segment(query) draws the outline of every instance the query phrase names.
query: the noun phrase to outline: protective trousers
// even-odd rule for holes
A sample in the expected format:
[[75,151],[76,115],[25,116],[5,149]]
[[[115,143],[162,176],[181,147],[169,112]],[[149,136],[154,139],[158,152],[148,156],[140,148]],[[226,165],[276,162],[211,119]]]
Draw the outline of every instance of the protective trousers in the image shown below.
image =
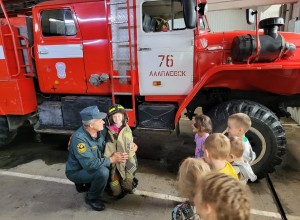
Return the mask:
[[123,181],[120,177],[120,175],[118,172],[114,172],[114,176],[113,176],[111,181],[110,184],[111,189],[113,194],[113,196],[119,196],[122,192],[122,188],[125,192],[129,192],[132,191],[135,187],[133,182],[134,176],[130,173],[126,171],[126,177]]

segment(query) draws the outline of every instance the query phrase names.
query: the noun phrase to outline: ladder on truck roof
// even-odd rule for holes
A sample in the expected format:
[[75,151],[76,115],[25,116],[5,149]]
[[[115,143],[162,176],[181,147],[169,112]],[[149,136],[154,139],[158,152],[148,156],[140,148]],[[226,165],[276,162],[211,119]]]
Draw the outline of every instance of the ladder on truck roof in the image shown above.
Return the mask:
[[[34,77],[33,65],[32,62],[31,49],[29,45],[29,42],[27,38],[16,33],[14,31],[12,27],[8,16],[4,5],[2,0],[0,0],[0,6],[2,10],[4,17],[6,25],[8,25],[8,29],[7,33],[2,33],[4,37],[11,37],[12,41],[15,60],[17,67],[17,72],[13,75],[12,76],[14,77],[19,76],[23,72],[25,76],[30,77]],[[22,63],[22,58],[23,57],[24,61]],[[20,51],[20,53],[17,52]],[[20,56],[21,53],[22,56]],[[8,57],[5,58],[8,59]],[[21,70],[24,69],[24,71]]]
[[[111,60],[110,75],[111,83],[112,101],[114,105],[117,101],[116,98],[121,98],[127,96],[131,102],[129,106],[125,106],[127,113],[129,117],[129,126],[136,126],[135,86],[136,80],[135,56],[133,48],[134,44],[134,31],[132,30],[133,26],[131,26],[134,22],[133,0],[111,0],[106,2],[107,7],[108,35],[108,39],[110,43],[110,56]],[[116,104],[122,104],[121,102]]]

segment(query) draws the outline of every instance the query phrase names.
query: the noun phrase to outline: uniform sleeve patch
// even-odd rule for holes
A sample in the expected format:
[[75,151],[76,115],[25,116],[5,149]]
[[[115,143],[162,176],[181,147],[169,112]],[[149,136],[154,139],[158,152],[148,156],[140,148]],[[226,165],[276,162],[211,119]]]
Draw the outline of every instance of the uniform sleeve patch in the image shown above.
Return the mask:
[[85,143],[79,143],[77,146],[77,151],[82,154],[83,152],[84,154],[86,152],[86,148]]

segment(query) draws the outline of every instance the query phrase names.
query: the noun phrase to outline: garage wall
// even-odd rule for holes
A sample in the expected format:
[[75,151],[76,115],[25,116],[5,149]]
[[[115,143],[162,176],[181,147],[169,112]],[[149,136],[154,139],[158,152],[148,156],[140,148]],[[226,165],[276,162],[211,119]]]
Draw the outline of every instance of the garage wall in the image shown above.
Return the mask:
[[[209,11],[207,14],[208,19],[210,27],[212,32],[220,32],[238,30],[254,30],[256,26],[252,25],[248,25],[246,21],[246,8],[241,9],[224,10],[220,11]],[[271,17],[275,17],[279,16],[279,13],[280,5],[273,5],[271,6],[266,6],[255,8],[252,9],[257,10],[258,10],[259,14],[259,19],[261,20],[265,18]]]
[[293,4],[293,9],[292,18],[296,18],[300,17],[300,1],[298,0],[298,2]]
[[267,18],[274,17],[278,17],[279,15],[279,13],[281,5],[272,5],[270,6],[263,6],[258,8],[260,9],[258,9],[260,13],[260,20]]
[[291,108],[293,107],[288,107],[287,109],[289,113],[290,113],[293,120],[295,120],[300,126],[300,107],[295,107]]
[[[286,14],[287,16],[285,17],[290,18],[290,19],[287,24],[285,29],[286,31],[290,31],[300,33],[300,23],[299,19],[300,15],[300,1],[298,0],[298,2],[292,5],[292,14],[290,15],[287,10]],[[300,107],[288,107],[288,112],[290,113],[292,118],[300,125]],[[287,8],[288,11],[291,8],[289,4]]]
[[246,21],[246,13],[245,9],[234,9],[232,10],[215,11],[209,12],[208,11],[207,15],[210,27],[212,32],[220,32],[238,30],[253,30],[254,26],[252,25],[248,25]]

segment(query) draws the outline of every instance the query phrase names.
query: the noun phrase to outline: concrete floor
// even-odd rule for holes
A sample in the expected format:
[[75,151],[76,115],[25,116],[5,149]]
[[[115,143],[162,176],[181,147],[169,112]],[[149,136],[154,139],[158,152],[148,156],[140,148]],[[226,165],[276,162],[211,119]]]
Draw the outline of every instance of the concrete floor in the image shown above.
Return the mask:
[[[139,182],[137,195],[129,195],[119,201],[115,201],[106,194],[106,211],[99,213],[91,210],[83,201],[83,194],[77,193],[74,186],[67,180],[64,174],[64,166],[67,156],[66,144],[68,140],[65,136],[55,135],[43,136],[43,143],[38,142],[40,138],[29,129],[21,129],[16,141],[8,147],[0,149],[0,219],[78,219],[149,219],[166,220],[171,218],[171,210],[177,204],[174,200],[178,199],[176,184],[176,174],[168,171],[176,168],[167,166],[168,160],[193,155],[194,145],[189,121],[181,120],[181,134],[178,139],[175,134],[160,132],[147,132],[135,131],[136,141],[139,146],[139,167],[137,175]],[[300,219],[300,211],[299,207],[300,201],[300,145],[300,127],[289,121],[284,121],[288,140],[288,152],[282,165],[276,168],[275,172],[270,175],[288,219]],[[252,213],[251,219],[281,219],[265,178],[255,183],[249,185],[253,194]],[[160,200],[156,197],[166,197]]]

